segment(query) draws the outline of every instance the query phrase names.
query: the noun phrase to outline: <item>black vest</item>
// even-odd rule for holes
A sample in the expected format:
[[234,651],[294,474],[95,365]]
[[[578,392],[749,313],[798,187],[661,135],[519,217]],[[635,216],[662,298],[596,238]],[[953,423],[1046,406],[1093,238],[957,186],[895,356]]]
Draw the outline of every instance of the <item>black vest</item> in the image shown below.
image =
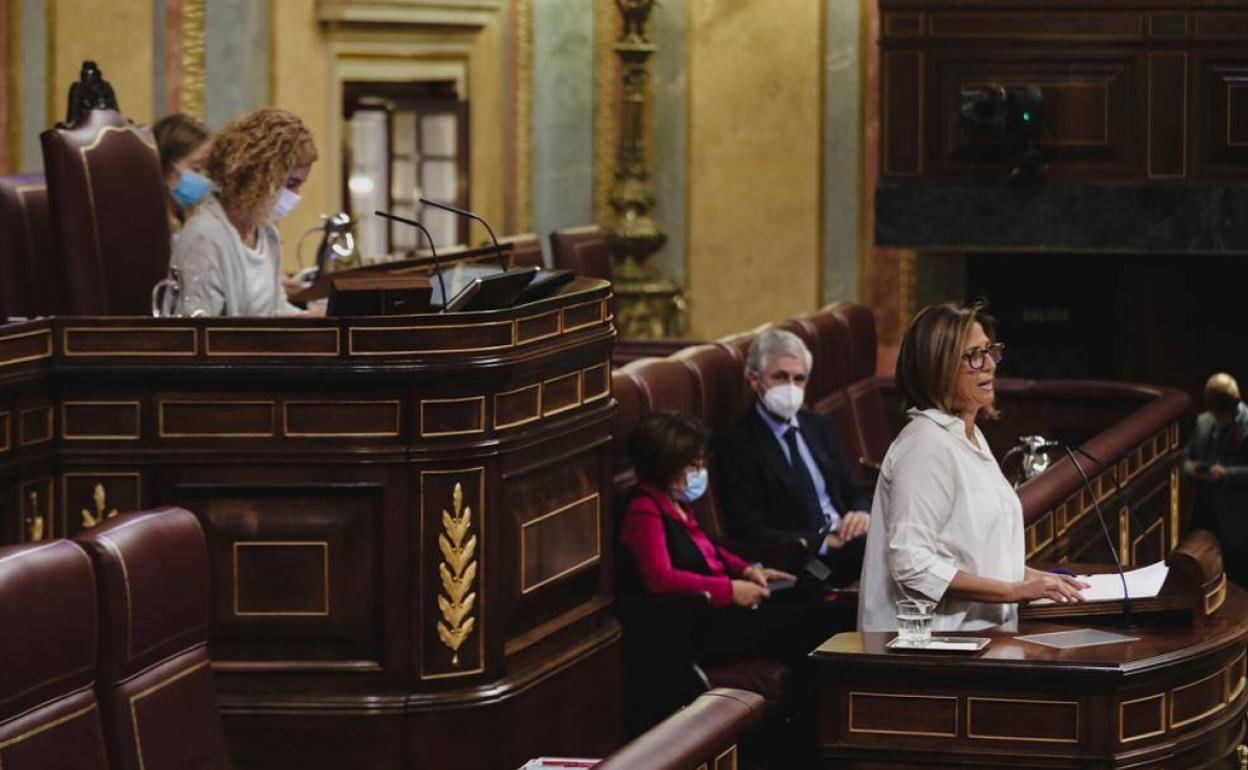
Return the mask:
[[687,528],[683,523],[665,512],[664,502],[646,492],[639,493],[648,497],[655,503],[664,527],[667,550],[673,568],[706,576],[713,576],[703,554],[691,537]]

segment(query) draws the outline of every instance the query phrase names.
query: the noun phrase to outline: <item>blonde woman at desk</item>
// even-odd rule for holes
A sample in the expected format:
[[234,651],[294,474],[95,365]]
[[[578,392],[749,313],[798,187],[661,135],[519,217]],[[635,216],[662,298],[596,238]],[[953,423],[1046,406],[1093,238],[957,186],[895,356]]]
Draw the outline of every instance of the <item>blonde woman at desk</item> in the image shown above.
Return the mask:
[[964,308],[950,303],[925,307],[913,320],[902,342],[896,369],[896,385],[910,420],[890,446],[883,461],[874,499],[862,573],[858,628],[863,631],[897,631],[897,600],[924,599],[934,603],[932,631],[976,630],[997,626],[1016,627],[1018,601],[1046,598],[1061,602],[1083,600],[1079,592],[1087,585],[1072,578],[1025,567],[1022,504],[1003,474],[975,420],[982,416],[996,417],[994,378],[1005,347],[992,338],[993,324],[980,305]]
[[274,223],[291,212],[300,199],[298,194],[318,155],[310,132],[298,117],[282,109],[264,108],[234,118],[215,136],[206,163],[206,172],[217,188],[186,223],[173,251],[172,264],[179,272],[181,282],[180,315],[277,316],[293,315],[303,312],[287,301],[281,278],[281,243]]

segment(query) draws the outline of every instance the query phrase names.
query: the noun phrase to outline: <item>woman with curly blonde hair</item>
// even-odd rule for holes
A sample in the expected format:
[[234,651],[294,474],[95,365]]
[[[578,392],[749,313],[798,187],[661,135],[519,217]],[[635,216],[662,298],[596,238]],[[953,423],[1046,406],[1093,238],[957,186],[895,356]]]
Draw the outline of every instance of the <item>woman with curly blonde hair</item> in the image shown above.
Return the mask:
[[287,301],[280,277],[281,245],[274,222],[290,213],[299,201],[298,193],[318,155],[310,132],[296,115],[278,108],[262,108],[235,118],[215,136],[204,169],[217,188],[185,225],[175,247],[172,262],[179,272],[182,288],[178,309],[185,315],[268,316],[294,314],[302,311]]

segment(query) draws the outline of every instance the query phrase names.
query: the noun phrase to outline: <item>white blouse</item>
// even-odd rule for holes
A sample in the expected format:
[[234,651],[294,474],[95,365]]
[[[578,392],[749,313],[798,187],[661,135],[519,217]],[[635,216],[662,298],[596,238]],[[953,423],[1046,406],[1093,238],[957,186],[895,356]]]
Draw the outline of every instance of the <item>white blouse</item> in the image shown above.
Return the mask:
[[935,409],[909,410],[910,421],[890,446],[881,467],[866,544],[859,607],[859,629],[865,631],[897,631],[896,601],[907,597],[936,601],[932,625],[934,631],[972,630],[1004,625],[1009,629],[1017,627],[1016,604],[983,603],[944,596],[957,570],[1010,583],[1024,579],[1024,532],[1021,501],[1006,480],[977,425],[975,429],[978,448],[966,437],[964,420]]

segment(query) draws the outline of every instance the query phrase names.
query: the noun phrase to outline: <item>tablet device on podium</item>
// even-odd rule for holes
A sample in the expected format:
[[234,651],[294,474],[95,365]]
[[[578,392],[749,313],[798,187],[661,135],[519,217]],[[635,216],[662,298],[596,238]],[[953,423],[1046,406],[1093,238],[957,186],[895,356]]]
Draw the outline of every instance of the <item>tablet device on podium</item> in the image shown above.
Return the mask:
[[474,278],[447,303],[444,310],[450,312],[499,309],[509,307],[514,304],[524,289],[533,279],[539,270],[536,266],[528,266],[486,276]]

